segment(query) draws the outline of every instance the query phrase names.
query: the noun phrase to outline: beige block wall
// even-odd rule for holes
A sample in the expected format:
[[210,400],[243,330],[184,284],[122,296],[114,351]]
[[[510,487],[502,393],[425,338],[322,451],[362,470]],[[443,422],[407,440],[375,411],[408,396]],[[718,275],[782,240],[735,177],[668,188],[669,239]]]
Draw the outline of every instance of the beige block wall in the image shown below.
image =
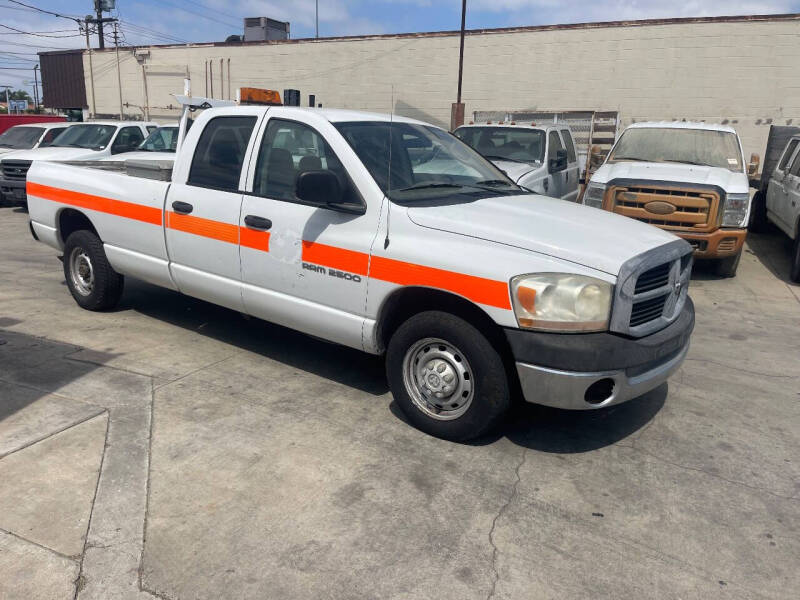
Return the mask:
[[[727,122],[739,130],[746,152],[764,153],[769,124],[800,124],[800,19],[768,21],[695,22],[470,34],[466,40],[463,95],[467,115],[477,110],[618,110],[624,126],[634,121],[683,119]],[[450,104],[456,100],[458,35],[423,35],[240,46],[203,45],[143,48],[151,53],[145,60],[151,116],[159,121],[174,120],[179,114],[171,94],[182,92],[183,73],[189,71],[195,96],[206,94],[205,61],[213,60],[214,97],[228,97],[228,58],[232,94],[240,86],[301,89],[303,105],[312,92],[324,106],[388,112],[393,108],[399,114],[449,126]],[[116,56],[113,50],[92,53],[97,114],[110,116],[120,112]],[[143,68],[129,49],[119,53],[123,102],[144,106]],[[123,109],[126,115],[142,117],[142,109],[133,106]],[[84,62],[90,106],[89,61],[85,52]],[[220,79],[220,58],[224,62],[225,82]]]

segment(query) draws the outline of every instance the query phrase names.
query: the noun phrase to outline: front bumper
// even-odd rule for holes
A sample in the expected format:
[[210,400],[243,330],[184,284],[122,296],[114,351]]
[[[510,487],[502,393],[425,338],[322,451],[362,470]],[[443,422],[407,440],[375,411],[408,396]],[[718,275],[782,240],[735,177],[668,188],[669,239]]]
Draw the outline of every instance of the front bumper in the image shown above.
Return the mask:
[[747,229],[719,229],[710,233],[688,233],[681,231],[672,232],[689,242],[693,246],[695,258],[702,259],[722,258],[736,255],[741,252],[747,233]]
[[578,410],[594,409],[614,405],[636,398],[661,385],[681,366],[688,352],[690,337],[695,323],[693,303],[689,298],[679,318],[664,329],[646,337],[635,339],[608,333],[582,334],[554,334],[510,329],[505,332],[515,360],[521,387],[526,401],[563,409]]
[[26,201],[27,198],[26,193],[26,180],[12,180],[0,178],[0,194],[10,201]]

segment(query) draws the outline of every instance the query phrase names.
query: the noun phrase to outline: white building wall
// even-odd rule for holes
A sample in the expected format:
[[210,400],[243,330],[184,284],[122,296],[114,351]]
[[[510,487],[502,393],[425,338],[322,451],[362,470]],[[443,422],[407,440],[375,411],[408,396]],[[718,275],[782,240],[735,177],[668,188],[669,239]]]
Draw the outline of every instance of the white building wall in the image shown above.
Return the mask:
[[[634,121],[685,119],[729,123],[740,132],[746,152],[764,152],[769,124],[800,124],[800,16],[750,19],[542,28],[531,30],[472,32],[466,38],[463,96],[468,117],[475,110],[617,110],[624,126]],[[173,121],[179,114],[171,94],[182,93],[184,74],[190,74],[194,95],[207,94],[206,61],[212,60],[214,98],[228,98],[228,58],[232,95],[239,86],[301,89],[303,105],[311,93],[325,106],[398,113],[447,126],[457,87],[458,35],[451,33],[296,41],[241,45],[200,45],[140,48],[150,54],[144,58],[151,118]],[[115,51],[92,52],[97,115],[115,115],[120,111]],[[141,107],[145,104],[142,68],[130,49],[119,52],[123,102]],[[87,95],[91,107],[88,54],[84,53]],[[122,109],[129,116],[143,117],[143,109],[133,106]],[[221,82],[220,58],[226,75]]]

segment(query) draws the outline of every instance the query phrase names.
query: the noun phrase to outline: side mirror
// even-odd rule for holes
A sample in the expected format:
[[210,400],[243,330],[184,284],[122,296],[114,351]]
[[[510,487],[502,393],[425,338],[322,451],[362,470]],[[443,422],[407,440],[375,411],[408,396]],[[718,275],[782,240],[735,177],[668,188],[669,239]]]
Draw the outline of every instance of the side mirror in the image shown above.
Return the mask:
[[753,176],[757,174],[760,166],[760,156],[756,153],[752,153],[750,159],[748,166],[748,175]]
[[568,157],[566,149],[560,149],[556,151],[556,157],[549,160],[549,172],[552,173],[560,172],[566,170],[567,166]]
[[343,191],[338,179],[332,172],[324,170],[317,171],[307,171],[303,172],[297,177],[296,184],[296,195],[298,199],[310,205],[320,207],[327,207],[341,203],[343,195]]

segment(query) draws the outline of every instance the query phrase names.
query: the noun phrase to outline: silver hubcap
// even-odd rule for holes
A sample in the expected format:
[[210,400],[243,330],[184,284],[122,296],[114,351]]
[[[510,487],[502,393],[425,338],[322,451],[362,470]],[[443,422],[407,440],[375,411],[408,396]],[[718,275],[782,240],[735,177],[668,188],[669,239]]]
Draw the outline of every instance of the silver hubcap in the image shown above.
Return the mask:
[[70,257],[70,270],[71,280],[74,288],[80,295],[87,296],[92,293],[94,285],[94,275],[92,263],[90,258],[82,248],[77,247],[72,250]]
[[438,420],[451,420],[462,416],[468,409],[473,399],[473,374],[466,358],[455,346],[441,339],[426,338],[411,346],[404,357],[403,376],[405,387],[414,404],[426,415]]

